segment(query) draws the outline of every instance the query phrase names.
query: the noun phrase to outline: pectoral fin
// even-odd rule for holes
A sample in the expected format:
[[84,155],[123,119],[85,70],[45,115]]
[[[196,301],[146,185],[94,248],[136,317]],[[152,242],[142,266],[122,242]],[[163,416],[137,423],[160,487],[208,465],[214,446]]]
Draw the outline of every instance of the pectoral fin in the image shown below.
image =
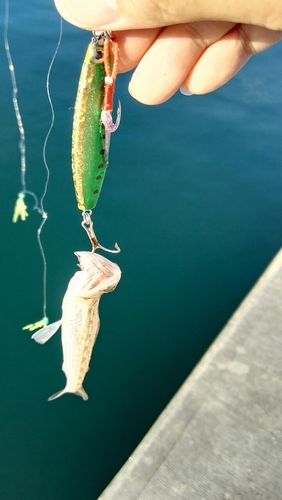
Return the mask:
[[41,329],[34,333],[31,337],[33,339],[37,342],[41,344],[45,343],[54,335],[61,325],[62,321],[60,320],[47,326]]

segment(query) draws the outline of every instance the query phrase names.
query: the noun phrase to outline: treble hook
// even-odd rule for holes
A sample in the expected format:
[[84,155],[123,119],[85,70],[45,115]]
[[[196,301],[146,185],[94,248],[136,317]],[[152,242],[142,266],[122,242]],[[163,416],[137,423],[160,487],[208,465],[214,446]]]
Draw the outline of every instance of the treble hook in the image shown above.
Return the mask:
[[110,253],[118,253],[121,251],[117,243],[115,243],[114,248],[115,246],[115,250],[108,249],[104,247],[99,243],[94,231],[92,219],[91,221],[92,210],[86,210],[88,211],[83,211],[82,214],[83,220],[81,224],[88,236],[92,245],[92,253],[94,253],[96,249],[97,248],[101,248],[100,249]]

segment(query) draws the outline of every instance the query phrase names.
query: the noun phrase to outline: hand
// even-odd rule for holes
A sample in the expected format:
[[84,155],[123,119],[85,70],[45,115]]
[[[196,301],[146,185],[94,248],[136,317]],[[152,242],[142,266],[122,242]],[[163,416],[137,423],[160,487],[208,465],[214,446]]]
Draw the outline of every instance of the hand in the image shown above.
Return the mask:
[[[119,71],[124,72],[136,67],[129,86],[130,94],[144,104],[158,104],[167,100],[181,87],[194,94],[202,94],[210,92],[221,86],[233,77],[252,55],[265,50],[282,39],[282,2],[278,0],[228,0],[200,0],[196,2],[189,0],[107,0],[55,0],[56,7],[66,20],[79,27],[90,30],[99,30],[103,29],[119,31],[120,56]],[[119,11],[114,9],[116,3]]]

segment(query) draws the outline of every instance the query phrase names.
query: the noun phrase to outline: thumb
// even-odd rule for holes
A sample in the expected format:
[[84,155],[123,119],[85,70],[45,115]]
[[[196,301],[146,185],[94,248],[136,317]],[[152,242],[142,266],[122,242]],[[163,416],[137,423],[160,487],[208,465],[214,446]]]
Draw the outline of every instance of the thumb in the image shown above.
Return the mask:
[[[59,12],[66,20],[80,28],[92,30],[96,29],[111,30],[127,30],[145,28],[153,28],[199,21],[228,21],[234,23],[252,24],[278,30],[282,30],[282,2],[275,0],[268,0],[259,4],[253,0],[177,0],[55,0],[55,4]],[[254,8],[251,8],[252,2],[256,4]]]
[[[227,14],[232,17],[232,4],[236,4],[237,0],[230,0],[228,9],[224,8],[227,12],[222,12],[218,17],[218,2],[212,2],[209,0],[202,0],[195,2],[184,0],[74,0],[55,0],[55,4],[57,9],[64,19],[78,27],[91,30],[95,29],[116,30],[123,30],[159,27],[188,22],[219,17],[225,18]],[[226,0],[218,0],[220,4],[224,6]]]

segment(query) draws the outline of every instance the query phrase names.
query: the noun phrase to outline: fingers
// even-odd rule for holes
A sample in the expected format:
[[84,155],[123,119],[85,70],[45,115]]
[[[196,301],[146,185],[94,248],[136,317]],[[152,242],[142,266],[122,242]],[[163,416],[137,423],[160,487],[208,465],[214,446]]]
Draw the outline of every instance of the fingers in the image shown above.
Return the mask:
[[202,20],[229,21],[229,22],[251,24],[268,27],[275,30],[282,29],[282,2],[275,0],[231,0],[200,0],[194,1],[178,0],[62,0],[55,0],[56,7],[62,16],[71,23],[81,28],[92,30],[96,29],[123,30],[160,27]]
[[[262,0],[258,5],[256,0],[214,0],[199,0],[195,2],[184,0],[91,0],[55,0],[57,8],[66,19],[78,26],[89,29],[102,27],[106,29],[124,29],[118,33],[120,50],[119,72],[127,71],[136,66],[129,88],[131,95],[141,102],[147,104],[158,104],[167,100],[183,85],[190,93],[203,94],[216,89],[231,79],[253,54],[266,49],[281,39],[281,31],[276,31],[249,24],[236,24],[236,20],[247,20],[250,16],[252,22],[274,26],[275,4],[281,6],[280,21],[282,17],[282,3],[275,0]],[[187,22],[183,24],[184,20],[199,19],[225,19],[225,21],[211,21]],[[249,9],[253,1],[256,5],[254,9]],[[260,10],[267,5],[268,11]],[[252,18],[254,12],[256,17]]]
[[227,83],[239,70],[247,61],[251,57],[251,53],[247,51],[245,46],[238,35],[238,25],[214,44],[207,48],[203,53],[195,65],[190,71],[183,83],[183,87],[187,89],[193,94],[204,94],[212,91]]
[[188,75],[184,82],[184,87],[192,93],[198,94],[202,94],[210,92],[218,88],[227,82],[238,72],[251,56],[268,48],[282,39],[282,32],[277,32],[256,26],[246,25],[236,25],[233,29],[214,44],[207,48],[203,53]]
[[159,34],[162,28],[156,28],[154,29],[134,30],[118,32],[118,40],[120,49],[119,62],[118,68],[119,72],[125,72],[130,70],[137,66],[139,62],[152,45],[155,40]]
[[230,23],[201,22],[184,25],[171,26],[162,30],[158,36],[139,63],[133,75],[129,88],[131,95],[144,104],[158,104],[167,100],[175,93],[187,78],[190,72],[196,66],[198,61],[207,48],[222,38],[234,25]]
[[[190,93],[197,94],[202,94],[213,91],[231,79],[247,61],[252,55],[268,48],[282,38],[282,32],[277,32],[254,26],[246,25],[235,25],[231,23],[205,22],[199,22],[186,25],[171,26],[163,29],[158,35],[154,32],[155,39],[150,41],[142,40],[143,48],[139,48],[139,54],[144,53],[134,73],[129,86],[129,91],[134,98],[145,104],[158,104],[168,100],[183,84]],[[128,46],[132,45],[130,36],[127,40]]]

